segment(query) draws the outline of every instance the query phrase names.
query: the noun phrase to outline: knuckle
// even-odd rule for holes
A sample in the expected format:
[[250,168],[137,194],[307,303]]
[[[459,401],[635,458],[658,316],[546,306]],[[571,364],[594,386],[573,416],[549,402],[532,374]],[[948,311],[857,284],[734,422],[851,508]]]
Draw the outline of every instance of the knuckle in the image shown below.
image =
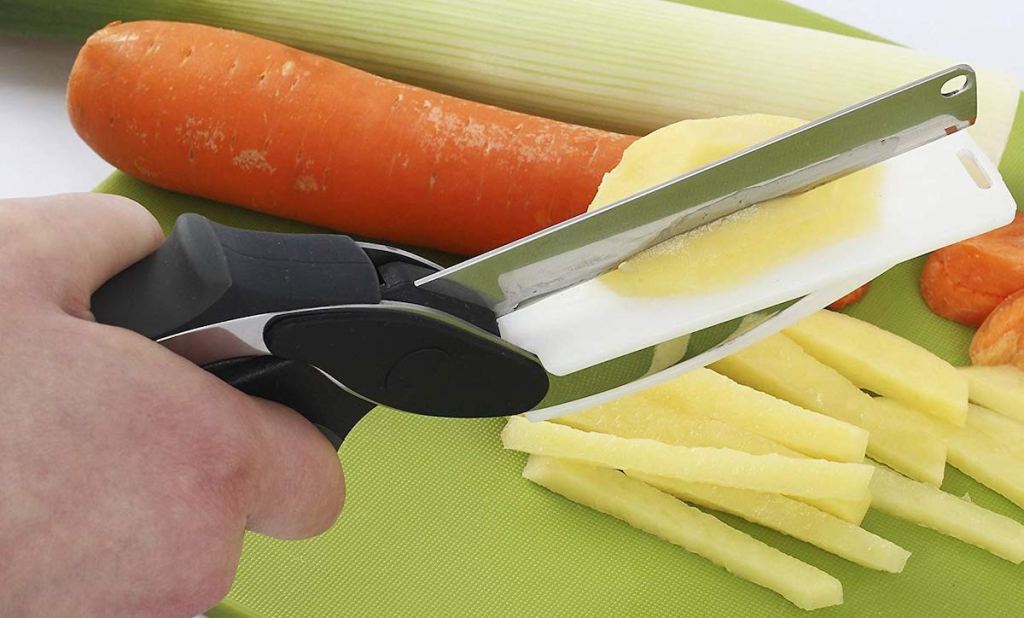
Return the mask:
[[186,494],[194,498],[203,499],[209,497],[220,503],[231,502],[231,498],[242,501],[253,481],[253,474],[247,457],[238,445],[230,443],[223,443],[211,437],[204,437],[196,440],[189,449],[193,461],[184,463],[188,471],[182,475],[183,487]]
[[187,444],[187,451],[182,460],[181,489],[188,499],[198,501],[210,508],[216,506],[236,513],[244,509],[251,496],[256,483],[254,448],[243,427],[235,426],[222,415],[214,413],[197,421],[195,427],[184,429],[188,432],[182,443]]
[[50,257],[67,250],[55,230],[62,223],[55,219],[49,209],[39,208],[36,200],[0,200],[0,254],[5,266],[0,272],[0,285],[6,290],[40,286],[52,282],[55,274]]
[[116,216],[130,223],[138,230],[145,230],[156,238],[163,239],[163,232],[156,218],[141,204],[129,198],[120,195],[92,193],[87,195],[94,202],[91,206],[108,210],[107,216]]
[[32,227],[32,215],[24,206],[19,206],[20,200],[1,200],[0,205],[0,240],[0,251],[4,251],[12,254],[26,244],[30,239]]

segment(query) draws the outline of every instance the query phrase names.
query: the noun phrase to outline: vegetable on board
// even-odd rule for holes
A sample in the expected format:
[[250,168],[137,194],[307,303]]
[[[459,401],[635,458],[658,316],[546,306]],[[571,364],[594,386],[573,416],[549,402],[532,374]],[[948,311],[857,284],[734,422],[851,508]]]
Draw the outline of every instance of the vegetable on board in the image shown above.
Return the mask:
[[89,38],[73,67],[68,87],[68,107],[72,124],[82,138],[107,161],[138,178],[167,189],[206,197],[358,235],[466,254],[475,254],[511,241],[585,211],[601,179],[635,138],[504,110],[391,81],[333,61],[246,34],[194,24],[167,22],[112,23]]
[[974,365],[1013,365],[1020,369],[1024,369],[1024,288],[1000,303],[975,333],[970,346],[970,358]]
[[973,327],[978,327],[993,310],[1006,298],[1024,287],[1024,213],[1018,213],[1014,221],[1008,225],[935,251],[927,259],[920,278],[920,288],[923,299],[934,312],[943,317]]
[[[506,108],[624,133],[643,134],[679,120],[751,113],[764,113],[814,119],[957,63],[957,59],[941,58],[904,47],[661,0],[559,0],[555,2],[508,0],[360,0],[309,3],[292,0],[158,0],[49,2],[37,0],[5,0],[11,7],[0,21],[0,32],[43,33],[80,37],[115,19],[162,19],[196,21],[252,33],[335,59],[382,76]],[[998,161],[1005,148],[1020,97],[1020,87],[1014,76],[978,66],[978,124],[968,130],[992,159]],[[721,2],[720,7],[734,13],[766,14],[761,2]]]

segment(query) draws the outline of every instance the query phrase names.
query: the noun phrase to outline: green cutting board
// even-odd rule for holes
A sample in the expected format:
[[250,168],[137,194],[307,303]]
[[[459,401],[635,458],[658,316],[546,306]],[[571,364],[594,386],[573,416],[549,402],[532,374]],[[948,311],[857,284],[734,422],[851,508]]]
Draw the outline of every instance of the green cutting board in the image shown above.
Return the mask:
[[[347,503],[339,522],[323,536],[302,542],[280,542],[256,535],[248,535],[236,583],[228,597],[211,616],[318,617],[333,616],[783,616],[804,614],[774,593],[734,577],[697,556],[539,488],[519,477],[526,456],[500,449],[500,420],[442,420],[377,408],[349,436],[340,452],[347,479]],[[914,552],[903,574],[884,574],[864,569],[798,541],[724,515],[725,521],[841,579],[845,590],[845,605],[816,613],[825,616],[1024,616],[1024,566],[1014,566],[981,550],[872,510],[863,526]],[[970,331],[931,315],[916,292],[920,260],[897,267],[876,281],[870,295],[851,312],[915,341],[957,364],[963,364]],[[168,230],[179,213],[193,210],[230,225],[283,231],[304,231],[310,227],[164,191],[116,173],[97,189],[132,197],[152,210]],[[856,36],[871,36],[780,1],[703,0],[692,4]],[[1024,523],[1024,511],[949,467],[943,489]],[[1002,165],[1003,174],[1019,202],[1024,195],[1024,124],[1021,114]]]

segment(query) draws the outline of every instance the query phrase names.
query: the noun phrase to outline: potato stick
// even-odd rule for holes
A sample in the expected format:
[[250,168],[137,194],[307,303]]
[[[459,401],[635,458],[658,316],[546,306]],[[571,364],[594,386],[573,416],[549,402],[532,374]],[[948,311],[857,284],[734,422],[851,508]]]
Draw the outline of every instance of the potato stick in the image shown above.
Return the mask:
[[699,555],[737,576],[776,592],[801,609],[810,610],[842,603],[842,585],[838,580],[824,572],[763,543],[709,515],[643,483],[614,470],[532,455],[522,472],[525,478],[573,501],[617,518],[637,528]]
[[[964,473],[1002,495],[1024,509],[1024,460],[1007,453],[985,434],[975,429],[969,421],[965,427],[956,427],[894,401],[879,397],[875,402],[890,414],[912,419],[934,435],[943,437],[947,445],[949,463]],[[968,417],[974,414],[974,410],[968,410]]]
[[783,331],[807,352],[822,362],[832,367],[860,387],[903,402],[958,426],[964,426],[967,407],[967,380],[952,365],[923,348],[905,339],[871,324],[846,315],[826,310],[816,313]]
[[910,553],[897,545],[862,528],[803,503],[781,495],[681,481],[630,471],[628,475],[695,505],[728,513],[778,531],[816,546],[865,567],[894,573],[902,571]]
[[973,503],[928,485],[908,479],[882,466],[878,466],[871,483],[873,507],[888,514],[934,530],[986,550],[1019,565],[1024,559],[1024,526],[1009,518],[987,510]]
[[804,497],[861,500],[867,495],[873,467],[862,463],[844,463],[821,460],[789,458],[773,454],[755,455],[729,449],[701,447],[680,447],[646,439],[629,439],[606,434],[587,432],[548,422],[531,422],[522,417],[512,417],[502,432],[502,438],[505,448],[573,460],[593,465],[644,472],[679,479]]
[[646,391],[652,400],[671,406],[690,414],[718,419],[770,439],[809,456],[836,461],[858,462],[863,460],[869,434],[860,428],[839,420],[807,410],[735,382],[708,369],[697,369],[670,381],[658,385]]
[[834,369],[817,360],[786,335],[780,332],[711,365],[712,369],[738,382],[810,410],[822,413],[866,429],[869,433],[867,455],[916,480],[940,486],[944,475],[947,448],[942,440],[924,433],[917,426],[885,413],[874,405],[872,398]]
[[773,453],[791,457],[807,457],[802,454],[770,439],[723,421],[688,414],[665,402],[656,401],[640,393],[554,419],[554,422],[584,430],[611,434],[629,438],[645,438],[682,446],[703,446],[735,449],[754,454],[766,454]]
[[970,404],[967,420],[967,427],[986,435],[1000,451],[1024,460],[1024,424],[1006,416],[994,412],[977,404]]
[[1001,366],[982,366],[962,367],[957,370],[968,379],[970,400],[991,410],[1024,423],[1024,371],[1009,365]]
[[[645,438],[680,446],[705,446],[727,448],[755,454],[773,453],[790,457],[804,458],[808,457],[771,440],[721,421],[687,414],[667,405],[654,401],[640,393],[555,419],[556,423],[564,424],[582,430],[610,434],[626,438]],[[870,495],[859,501],[827,499],[795,498],[856,525],[861,523],[870,505]]]

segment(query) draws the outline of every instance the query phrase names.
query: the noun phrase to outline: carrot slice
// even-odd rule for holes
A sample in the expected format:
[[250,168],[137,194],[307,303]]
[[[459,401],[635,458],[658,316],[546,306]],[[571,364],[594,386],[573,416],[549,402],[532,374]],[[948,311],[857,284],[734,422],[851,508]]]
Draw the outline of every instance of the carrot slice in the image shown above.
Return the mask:
[[854,304],[858,302],[864,298],[870,289],[870,283],[867,283],[833,302],[828,308],[834,310],[839,310]]
[[970,357],[973,364],[980,365],[1014,365],[1024,370],[1024,289],[1005,299],[988,317],[974,335],[970,349]]
[[957,259],[949,259],[947,269],[950,275],[973,289],[989,294],[1007,296],[1024,288],[1024,213],[1018,213],[1012,223],[950,247],[950,253]]
[[482,252],[584,212],[600,182],[636,138],[500,109],[388,80],[318,56],[240,32],[187,23],[142,21],[112,24],[93,34],[80,52],[68,81],[68,111],[75,130],[98,154],[127,173],[167,189],[198,195],[359,235],[467,254]]
[[976,237],[939,250],[930,255],[922,271],[920,283],[922,297],[935,313],[957,322],[976,327],[1008,296],[1024,288],[1024,213],[1019,213],[1011,224]]
[[977,328],[1005,297],[998,295],[981,292],[973,289],[952,278],[947,271],[947,256],[936,251],[926,261],[920,277],[920,286],[921,294],[930,309],[937,314],[950,320]]

